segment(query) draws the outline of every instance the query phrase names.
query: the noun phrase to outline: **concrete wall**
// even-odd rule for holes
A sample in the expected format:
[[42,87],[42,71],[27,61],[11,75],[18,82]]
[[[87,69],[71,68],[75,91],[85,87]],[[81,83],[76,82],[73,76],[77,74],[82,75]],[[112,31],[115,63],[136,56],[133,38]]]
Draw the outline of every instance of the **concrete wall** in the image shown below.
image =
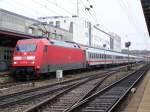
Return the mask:
[[[92,46],[105,49],[110,49],[110,36],[100,31],[94,27],[92,27]],[[105,43],[106,47],[104,48],[103,46]]]
[[113,48],[112,50],[116,51],[121,52],[121,37],[118,35],[114,33],[110,32],[110,33],[112,36],[111,37],[112,41],[111,44],[113,45],[110,45],[114,47]]
[[[43,36],[49,36],[51,39],[51,37],[59,40],[63,39],[65,40],[69,39],[72,35],[72,33],[64,29],[56,28],[52,26],[48,25],[44,25],[39,21],[29,18],[22,16],[11,12],[5,11],[7,10],[0,9],[0,29],[8,29],[8,30],[16,33],[20,33],[28,35],[36,36],[40,36],[44,34],[46,34]],[[46,27],[46,31],[45,29]]]

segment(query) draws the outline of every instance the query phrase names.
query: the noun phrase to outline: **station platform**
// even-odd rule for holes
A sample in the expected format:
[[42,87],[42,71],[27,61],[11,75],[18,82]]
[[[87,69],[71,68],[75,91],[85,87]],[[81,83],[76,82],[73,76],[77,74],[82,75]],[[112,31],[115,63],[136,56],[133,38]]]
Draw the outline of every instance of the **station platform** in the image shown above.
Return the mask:
[[147,75],[147,79],[148,78],[146,83],[147,83],[144,91],[143,96],[139,105],[139,107],[137,112],[150,112],[150,69]]
[[119,112],[150,112],[150,69],[141,81],[136,89],[136,92],[135,93],[131,93],[128,98],[127,98],[125,103],[122,105],[123,109],[121,109],[121,111],[120,110],[116,112]]

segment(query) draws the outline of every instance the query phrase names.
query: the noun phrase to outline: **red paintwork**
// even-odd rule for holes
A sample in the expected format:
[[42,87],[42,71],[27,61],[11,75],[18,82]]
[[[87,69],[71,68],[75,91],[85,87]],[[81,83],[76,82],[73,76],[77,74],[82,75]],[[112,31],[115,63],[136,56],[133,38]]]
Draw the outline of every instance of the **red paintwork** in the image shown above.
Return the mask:
[[42,58],[46,59],[44,63],[48,63],[47,62],[50,64],[60,64],[75,63],[83,63],[85,59],[84,52],[83,50],[75,48],[69,48],[53,45],[49,45],[48,48],[48,55],[46,55]]
[[[30,66],[34,67],[36,70],[40,69],[43,65],[47,64],[51,65],[52,63],[53,65],[60,64],[66,64],[81,63],[85,63],[85,58],[84,51],[82,49],[78,48],[72,48],[60,46],[55,45],[51,44],[48,43],[50,42],[46,39],[29,39],[27,40],[20,40],[16,43],[19,44],[29,44],[34,43],[38,46],[37,47],[35,52],[27,52],[26,55],[29,56],[35,56],[35,64],[31,64],[31,61],[27,60],[17,60],[18,64],[13,64],[13,67],[24,66],[22,67]],[[20,52],[18,52],[14,51],[14,57],[17,56],[24,56],[24,53]],[[44,48],[47,44],[47,52],[44,52]],[[14,63],[14,60],[13,61]]]

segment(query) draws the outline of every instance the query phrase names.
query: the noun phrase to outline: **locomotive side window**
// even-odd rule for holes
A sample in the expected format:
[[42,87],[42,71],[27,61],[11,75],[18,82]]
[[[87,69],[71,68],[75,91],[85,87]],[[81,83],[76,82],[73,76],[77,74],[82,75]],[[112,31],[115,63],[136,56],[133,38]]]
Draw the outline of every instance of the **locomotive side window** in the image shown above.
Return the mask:
[[36,50],[36,44],[18,44],[16,47],[16,51],[19,52],[32,52]]

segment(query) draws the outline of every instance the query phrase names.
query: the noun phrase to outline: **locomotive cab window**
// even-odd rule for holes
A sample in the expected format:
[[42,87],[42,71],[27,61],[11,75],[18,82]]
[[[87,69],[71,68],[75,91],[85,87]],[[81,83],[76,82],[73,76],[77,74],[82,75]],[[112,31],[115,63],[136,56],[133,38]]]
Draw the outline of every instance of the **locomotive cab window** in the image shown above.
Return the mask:
[[36,49],[36,44],[18,44],[16,47],[16,51],[19,52],[34,52]]

